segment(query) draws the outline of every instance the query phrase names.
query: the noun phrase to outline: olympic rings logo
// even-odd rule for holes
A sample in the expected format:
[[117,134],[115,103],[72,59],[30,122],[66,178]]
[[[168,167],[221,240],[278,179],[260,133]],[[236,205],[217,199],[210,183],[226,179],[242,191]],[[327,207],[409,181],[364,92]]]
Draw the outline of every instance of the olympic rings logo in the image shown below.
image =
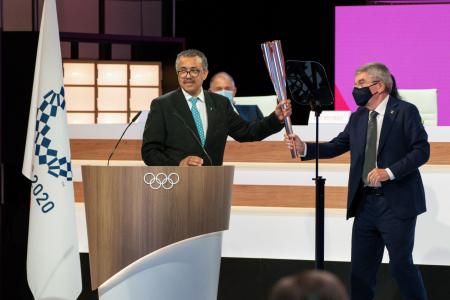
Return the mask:
[[146,173],[143,179],[145,183],[155,190],[162,188],[166,190],[169,190],[173,188],[179,181],[179,175],[176,173],[172,173],[168,174],[162,173],[155,174],[151,173]]

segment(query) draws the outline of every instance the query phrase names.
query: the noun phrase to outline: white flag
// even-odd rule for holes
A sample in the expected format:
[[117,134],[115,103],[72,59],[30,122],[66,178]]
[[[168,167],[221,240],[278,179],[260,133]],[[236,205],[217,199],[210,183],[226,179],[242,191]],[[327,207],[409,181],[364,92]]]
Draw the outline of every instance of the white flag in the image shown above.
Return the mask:
[[75,300],[82,290],[80,263],[76,229],[74,196],[67,122],[66,105],[64,94],[62,64],[56,6],[54,0],[45,0],[42,16],[36,62],[25,153],[22,173],[32,181],[27,260],[27,276],[30,289],[36,299],[62,299]]

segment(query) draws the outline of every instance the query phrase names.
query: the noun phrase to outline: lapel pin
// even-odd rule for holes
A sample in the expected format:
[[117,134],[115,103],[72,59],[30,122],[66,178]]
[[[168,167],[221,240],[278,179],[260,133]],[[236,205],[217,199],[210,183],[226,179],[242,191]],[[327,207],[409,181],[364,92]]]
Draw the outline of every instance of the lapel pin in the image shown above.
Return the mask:
[[396,112],[393,110],[391,110],[390,113],[392,115]]

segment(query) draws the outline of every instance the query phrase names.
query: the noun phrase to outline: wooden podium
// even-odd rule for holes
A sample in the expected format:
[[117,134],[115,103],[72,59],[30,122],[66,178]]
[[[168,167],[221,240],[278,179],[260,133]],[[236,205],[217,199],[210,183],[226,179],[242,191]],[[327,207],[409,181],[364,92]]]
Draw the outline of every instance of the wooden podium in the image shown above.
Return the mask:
[[216,299],[220,265],[221,243],[221,232],[228,229],[229,223],[234,166],[210,167],[112,167],[82,166],[83,175],[92,289],[99,289],[100,299],[184,299],[207,300]]

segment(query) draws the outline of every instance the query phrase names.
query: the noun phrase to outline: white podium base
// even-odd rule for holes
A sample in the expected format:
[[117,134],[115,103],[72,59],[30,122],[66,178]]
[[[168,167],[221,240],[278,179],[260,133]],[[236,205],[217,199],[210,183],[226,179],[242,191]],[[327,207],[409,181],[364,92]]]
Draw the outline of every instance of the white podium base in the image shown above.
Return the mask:
[[99,300],[181,300],[210,300],[217,299],[217,295],[220,267],[222,240],[222,232],[217,232],[181,241],[158,250],[136,261],[116,274],[98,288]]

